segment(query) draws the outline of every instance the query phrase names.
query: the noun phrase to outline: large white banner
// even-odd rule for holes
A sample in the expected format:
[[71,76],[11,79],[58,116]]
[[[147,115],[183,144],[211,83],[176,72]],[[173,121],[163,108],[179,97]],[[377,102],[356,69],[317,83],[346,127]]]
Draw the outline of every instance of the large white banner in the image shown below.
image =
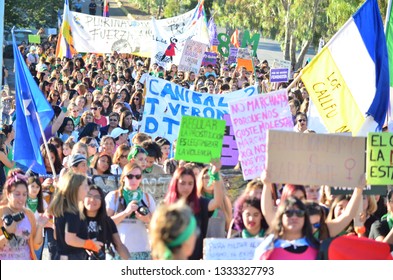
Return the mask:
[[[152,31],[151,20],[129,20],[117,19],[108,17],[94,16],[82,13],[71,12],[72,19],[70,23],[75,47],[78,52],[109,53],[116,51],[119,53],[132,53],[144,56],[149,56],[151,51],[151,45],[153,32]],[[159,20],[157,20],[157,24],[164,30],[174,35],[183,34],[186,30],[198,9],[196,8],[186,13],[175,17]]]
[[140,131],[147,133],[153,137],[160,136],[167,138],[171,143],[177,138],[180,126],[181,119],[183,115],[192,116],[198,116],[207,118],[222,119],[225,114],[229,114],[228,103],[231,101],[239,100],[248,96],[257,95],[257,87],[253,86],[233,92],[221,95],[196,92],[159,78],[149,77],[147,85],[144,112]]
[[271,129],[289,130],[293,130],[293,123],[290,111],[286,89],[246,98],[239,100],[229,102],[229,109],[233,127],[239,152],[239,157],[241,164],[244,180],[251,180],[259,177],[264,169],[265,165],[267,150],[267,131]]

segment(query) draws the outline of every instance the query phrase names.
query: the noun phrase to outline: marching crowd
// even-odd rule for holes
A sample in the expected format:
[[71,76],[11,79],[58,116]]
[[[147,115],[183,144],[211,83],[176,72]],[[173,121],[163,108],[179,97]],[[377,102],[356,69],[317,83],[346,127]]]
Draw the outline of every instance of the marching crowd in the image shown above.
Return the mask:
[[[178,161],[172,158],[176,148],[176,140],[172,143],[162,137],[155,138],[138,131],[143,114],[145,80],[148,75],[161,78],[202,93],[223,94],[257,84],[260,94],[279,88],[286,88],[289,84],[283,83],[278,85],[269,83],[269,63],[255,60],[255,73],[234,64],[229,65],[220,57],[215,65],[202,66],[198,73],[179,71],[177,65],[171,64],[169,71],[150,60],[128,54],[113,53],[104,55],[89,53],[68,59],[55,56],[56,36],[51,35],[39,45],[28,46],[23,42],[19,48],[32,75],[55,112],[55,116],[45,132],[48,142],[48,153],[43,143],[40,149],[45,162],[46,175],[20,169],[13,160],[13,149],[15,112],[12,97],[2,92],[4,98],[12,104],[3,111],[4,124],[0,137],[0,183],[2,187],[0,251],[0,260],[42,259],[43,246],[47,244],[51,259],[69,260],[102,259],[203,259],[203,239],[208,237],[225,238],[264,238],[255,252],[255,259],[301,259],[308,260],[321,258],[322,245],[333,238],[352,236],[344,241],[350,245],[358,239],[376,240],[374,250],[382,243],[393,245],[393,190],[383,195],[362,195],[365,178],[359,178],[359,187],[355,188],[352,195],[332,195],[328,186],[277,184],[269,180],[269,170],[264,171],[260,178],[248,182],[246,190],[234,202],[229,199],[222,179],[220,159],[214,160],[207,166],[198,163]],[[288,102],[293,118],[295,132],[316,133],[307,127],[308,94],[301,81],[288,93]],[[172,178],[163,201],[156,201],[152,195],[142,190],[141,184],[144,174],[171,174]],[[107,192],[90,180],[94,176],[119,176],[117,189]],[[241,161],[235,168],[241,169]],[[361,222],[354,224],[355,218]]]

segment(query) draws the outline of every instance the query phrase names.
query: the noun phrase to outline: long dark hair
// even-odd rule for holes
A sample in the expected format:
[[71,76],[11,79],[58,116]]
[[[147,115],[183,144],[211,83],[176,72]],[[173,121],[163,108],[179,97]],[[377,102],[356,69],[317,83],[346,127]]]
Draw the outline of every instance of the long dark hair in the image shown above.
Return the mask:
[[[83,128],[78,137],[78,141],[82,139],[82,138],[86,136],[93,137],[93,133],[96,129],[97,130],[99,131],[99,127],[96,123],[92,122],[94,123],[89,123]],[[99,139],[96,138],[97,142],[99,142]]]
[[[57,174],[59,174],[62,168],[63,168],[61,160],[58,154],[58,152],[56,148],[53,144],[48,143],[48,146],[49,152],[54,154],[55,156],[54,167]],[[40,150],[43,158],[49,157],[51,155],[48,155],[44,145],[43,143],[40,147]],[[51,173],[52,173],[52,171],[48,172]]]
[[[112,239],[111,236],[107,236],[108,233],[111,233],[107,231],[109,227],[108,226],[107,222],[108,216],[106,211],[105,200],[105,195],[102,189],[98,186],[94,185],[90,185],[89,190],[89,191],[94,190],[98,191],[100,196],[101,205],[97,212],[96,216],[94,217],[98,224],[101,230],[98,232],[99,236],[98,240],[102,241],[101,240],[109,245]],[[83,211],[85,216],[87,217],[87,209],[84,207]]]
[[44,213],[45,209],[44,210],[43,197],[42,186],[40,181],[38,177],[36,176],[29,176],[27,181],[28,185],[35,183],[40,187],[40,189],[37,195],[38,202],[37,211],[39,213]]
[[291,196],[280,203],[272,226],[272,232],[274,235],[274,239],[279,239],[283,237],[284,231],[282,220],[282,218],[286,210],[295,206],[300,210],[305,210],[304,223],[302,230],[302,235],[312,247],[317,248],[319,247],[319,242],[314,237],[312,231],[312,226],[309,218],[309,214],[304,203],[300,200],[295,197]]

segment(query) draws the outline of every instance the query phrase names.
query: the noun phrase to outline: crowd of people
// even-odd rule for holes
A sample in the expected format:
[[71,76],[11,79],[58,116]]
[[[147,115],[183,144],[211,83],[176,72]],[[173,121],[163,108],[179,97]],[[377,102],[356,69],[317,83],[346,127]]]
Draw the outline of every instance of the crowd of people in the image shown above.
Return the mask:
[[[330,194],[330,186],[309,186],[286,184],[275,184],[269,180],[269,169],[258,178],[249,182],[245,191],[234,202],[229,199],[221,177],[221,160],[213,160],[209,165],[173,160],[173,153],[177,145],[162,137],[153,138],[139,130],[143,114],[145,80],[147,75],[158,77],[202,93],[223,94],[256,84],[260,93],[266,93],[275,89],[288,87],[287,83],[269,84],[269,62],[255,60],[256,69],[254,73],[234,64],[228,65],[222,57],[215,65],[202,66],[198,73],[179,71],[177,65],[171,64],[169,71],[147,59],[127,54],[94,54],[76,55],[71,59],[55,57],[56,36],[48,36],[41,44],[29,46],[23,43],[19,48],[31,73],[45,97],[54,109],[55,116],[45,132],[48,142],[48,149],[42,144],[41,149],[47,174],[37,174],[20,168],[13,160],[14,121],[15,117],[14,106],[3,113],[5,122],[0,137],[0,183],[2,187],[0,251],[0,259],[42,259],[43,246],[46,242],[51,259],[69,260],[104,259],[203,259],[203,238],[264,238],[255,252],[255,259],[317,259],[322,243],[334,237],[350,235],[393,245],[393,190],[381,196],[361,194],[366,180],[359,177],[359,187],[349,196]],[[307,127],[308,94],[301,81],[288,93],[288,103],[293,117],[294,131],[301,133],[316,133]],[[143,191],[141,184],[144,174],[170,174],[172,178],[163,201],[156,201],[152,195]],[[108,192],[91,180],[92,176],[113,176],[118,178],[115,190]],[[358,211],[362,201],[363,209]],[[361,222],[354,224],[355,218]],[[241,168],[241,161],[236,168]]]

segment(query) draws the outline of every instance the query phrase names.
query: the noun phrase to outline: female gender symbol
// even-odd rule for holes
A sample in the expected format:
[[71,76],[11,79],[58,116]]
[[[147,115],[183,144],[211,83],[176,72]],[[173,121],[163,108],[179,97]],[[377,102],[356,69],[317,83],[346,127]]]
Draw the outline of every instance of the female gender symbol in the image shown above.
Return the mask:
[[347,179],[350,180],[352,179],[351,175],[351,171],[356,165],[356,163],[354,159],[352,158],[346,160],[344,166],[345,164],[345,167],[348,171],[348,175]]

